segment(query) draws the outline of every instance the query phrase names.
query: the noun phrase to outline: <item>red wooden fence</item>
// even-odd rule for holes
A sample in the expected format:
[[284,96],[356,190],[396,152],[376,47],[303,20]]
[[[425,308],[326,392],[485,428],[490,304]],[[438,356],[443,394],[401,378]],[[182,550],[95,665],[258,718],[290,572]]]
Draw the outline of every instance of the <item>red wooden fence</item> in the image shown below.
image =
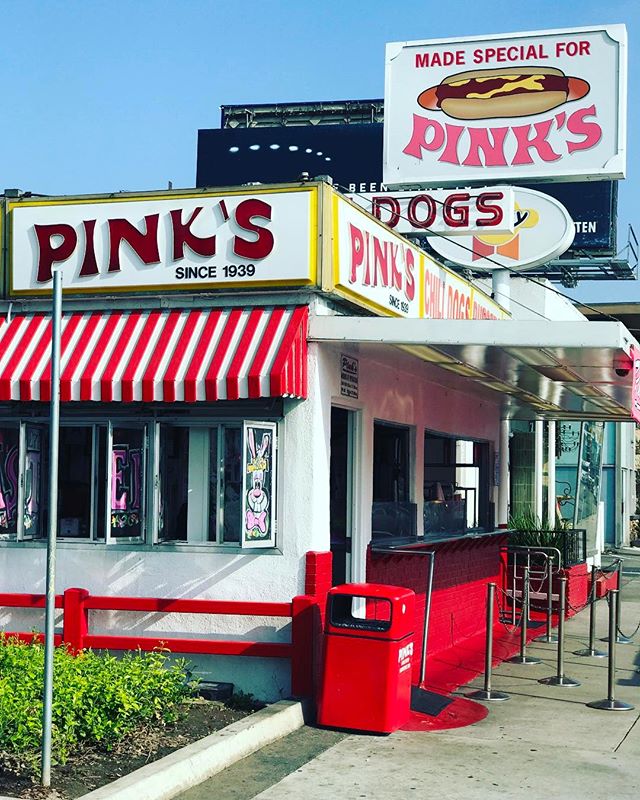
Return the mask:
[[[309,698],[313,693],[314,646],[317,639],[318,598],[310,595],[297,596],[290,602],[260,602],[131,597],[116,597],[91,595],[84,588],[69,588],[61,595],[56,595],[56,607],[63,610],[63,633],[55,636],[55,645],[67,645],[75,653],[85,648],[123,650],[166,648],[172,652],[290,659],[292,696]],[[291,618],[291,642],[283,642],[143,636],[126,636],[115,634],[90,634],[89,629],[89,610],[111,610],[136,612],[204,614]],[[31,608],[44,608],[45,594],[0,593],[0,607]],[[27,632],[6,632],[6,636],[14,636],[26,641],[42,640],[44,635]]]

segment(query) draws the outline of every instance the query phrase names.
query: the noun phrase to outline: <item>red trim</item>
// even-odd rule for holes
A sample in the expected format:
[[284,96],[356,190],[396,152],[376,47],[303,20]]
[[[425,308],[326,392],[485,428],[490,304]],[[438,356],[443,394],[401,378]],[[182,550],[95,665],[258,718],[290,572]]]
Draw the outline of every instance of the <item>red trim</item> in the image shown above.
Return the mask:
[[184,380],[184,400],[190,402],[195,402],[197,399],[197,376],[201,366],[205,354],[211,343],[211,340],[221,316],[221,311],[216,310],[209,313],[206,323],[190,364],[186,372]]
[[122,376],[121,387],[123,402],[132,402],[134,399],[134,391],[135,387],[134,380],[135,374],[140,365],[143,356],[148,347],[151,338],[154,332],[161,313],[160,311],[152,311],[145,322],[137,342],[127,364]]
[[176,398],[176,377],[186,350],[192,338],[194,330],[201,315],[201,311],[191,311],[188,316],[180,338],[173,355],[167,367],[163,381],[163,400],[167,402],[174,402]]
[[166,353],[167,348],[172,335],[176,327],[180,317],[180,311],[172,311],[163,326],[162,331],[155,347],[154,351],[142,377],[142,399],[146,402],[153,402],[154,398],[154,382],[160,361]]
[[208,401],[218,399],[217,380],[221,366],[240,319],[243,310],[239,308],[234,308],[229,315],[227,322],[212,359],[205,380],[205,396]]
[[93,377],[99,362],[112,338],[115,329],[122,316],[121,314],[110,314],[100,337],[100,346],[96,347],[89,360],[86,365],[80,380],[80,400],[87,401],[91,400]]
[[88,346],[94,332],[100,321],[100,314],[94,313],[90,315],[71,356],[64,370],[61,375],[61,400],[72,400],[72,381],[74,373]]
[[239,343],[234,357],[230,365],[226,379],[227,399],[232,400],[237,400],[240,396],[239,388],[241,373],[241,369],[246,359],[253,340],[255,336],[257,327],[264,312],[262,308],[254,308],[250,315]]
[[23,342],[28,343],[43,320],[43,316],[34,316],[28,324],[26,329],[22,335],[21,340],[13,353],[0,377],[0,400],[11,400],[11,379],[15,372],[17,366],[24,354],[24,348],[20,346]]
[[248,388],[250,397],[257,397],[261,396],[260,378],[263,370],[267,355],[275,337],[278,327],[283,316],[285,309],[281,307],[273,310],[264,332],[248,374]]
[[[113,399],[113,377],[115,374],[126,354],[126,348],[117,346],[103,374],[101,381],[101,399],[110,403]],[[142,313],[134,312],[128,318],[120,337],[119,341],[126,343],[130,341],[136,326],[140,319]]]

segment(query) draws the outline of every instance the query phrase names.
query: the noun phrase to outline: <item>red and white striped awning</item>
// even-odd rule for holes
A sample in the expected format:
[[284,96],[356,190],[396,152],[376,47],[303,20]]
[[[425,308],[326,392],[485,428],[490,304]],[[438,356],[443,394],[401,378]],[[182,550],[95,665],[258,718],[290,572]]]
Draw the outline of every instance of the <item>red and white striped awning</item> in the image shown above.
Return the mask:
[[[305,306],[188,310],[159,310],[70,313],[63,315],[61,334],[61,401],[188,402],[268,397],[306,397],[306,341],[308,310]],[[34,314],[0,320],[0,400],[48,401],[51,394],[51,349],[52,323],[50,315]]]

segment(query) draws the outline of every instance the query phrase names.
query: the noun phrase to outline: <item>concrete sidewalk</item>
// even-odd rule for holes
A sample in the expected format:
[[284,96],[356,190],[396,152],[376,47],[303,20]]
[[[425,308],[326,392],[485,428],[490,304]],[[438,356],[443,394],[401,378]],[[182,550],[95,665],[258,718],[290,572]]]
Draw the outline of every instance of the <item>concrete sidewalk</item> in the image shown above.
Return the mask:
[[[399,732],[387,737],[351,735],[259,795],[260,800],[333,800],[337,797],[382,799],[447,797],[457,800],[495,798],[518,800],[534,796],[559,800],[600,800],[604,797],[637,799],[640,788],[640,655],[640,633],[636,633],[634,645],[617,645],[616,698],[635,704],[635,711],[611,712],[589,709],[585,703],[607,697],[607,659],[574,657],[573,651],[587,646],[589,614],[586,609],[566,624],[565,674],[582,682],[578,688],[555,688],[538,683],[538,679],[556,674],[556,645],[533,643],[527,651],[543,660],[536,667],[502,664],[494,670],[493,688],[510,693],[510,701],[489,704],[489,717],[470,727],[434,733]],[[623,613],[620,628],[630,634],[640,621],[640,575],[629,571],[623,580]],[[607,602],[600,601],[597,607],[597,637],[607,635]],[[461,695],[482,685],[481,679],[455,693]],[[599,648],[607,650],[606,643],[598,642]]]

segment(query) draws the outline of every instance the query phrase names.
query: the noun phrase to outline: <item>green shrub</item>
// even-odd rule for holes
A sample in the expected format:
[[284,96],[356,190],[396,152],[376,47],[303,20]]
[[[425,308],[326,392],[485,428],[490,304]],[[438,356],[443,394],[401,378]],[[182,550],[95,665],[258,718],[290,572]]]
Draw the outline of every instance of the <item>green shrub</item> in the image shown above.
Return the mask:
[[[127,652],[121,658],[88,650],[74,656],[63,648],[56,648],[54,655],[52,722],[52,754],[55,761],[63,764],[71,751],[80,744],[95,745],[108,749],[143,725],[151,723],[163,725],[175,721],[179,715],[181,705],[193,692],[193,685],[189,681],[185,662],[181,660],[169,665],[167,652]],[[36,642],[29,644],[7,638],[2,634],[0,638],[0,749],[13,756],[18,756],[26,764],[34,764],[39,757],[42,726],[44,663],[44,646]]]

